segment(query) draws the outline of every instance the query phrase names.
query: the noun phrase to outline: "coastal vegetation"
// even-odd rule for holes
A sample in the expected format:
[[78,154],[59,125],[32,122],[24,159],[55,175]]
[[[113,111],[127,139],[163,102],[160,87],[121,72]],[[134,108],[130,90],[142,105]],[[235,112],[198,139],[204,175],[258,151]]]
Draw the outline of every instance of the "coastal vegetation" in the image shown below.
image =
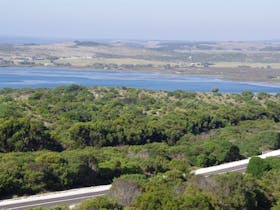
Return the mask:
[[246,174],[234,173],[204,177],[191,175],[190,171],[196,168],[210,166],[258,155],[264,152],[280,148],[280,96],[263,93],[256,94],[246,91],[240,94],[221,94],[216,91],[209,93],[195,93],[180,91],[167,92],[161,91],[152,91],[122,87],[117,88],[97,87],[88,88],[76,85],[58,87],[53,89],[0,89],[0,193],[1,199],[10,197],[79,187],[114,183],[109,195],[88,201],[75,208],[80,209],[227,209],[276,209],[280,202],[279,174],[280,162],[276,157],[265,160],[251,159]]

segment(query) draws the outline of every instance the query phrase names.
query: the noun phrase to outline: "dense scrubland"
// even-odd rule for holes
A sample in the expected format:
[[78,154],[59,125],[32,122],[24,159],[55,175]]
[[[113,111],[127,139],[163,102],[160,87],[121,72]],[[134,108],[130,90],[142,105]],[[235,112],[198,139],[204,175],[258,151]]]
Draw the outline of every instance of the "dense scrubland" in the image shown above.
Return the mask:
[[245,90],[242,94],[196,93],[180,91],[169,92],[140,90],[122,87],[118,88],[105,88],[98,87],[88,88],[75,85],[50,89],[0,89],[0,195],[1,199],[17,195],[26,195],[49,191],[68,189],[76,187],[113,183],[113,187],[107,196],[94,199],[81,204],[77,209],[227,209],[278,209],[280,198],[280,160],[272,157],[266,160],[252,159],[246,174],[234,173],[207,177],[193,176],[189,172],[198,167],[206,167],[257,155],[263,152],[280,148],[280,95],[271,95],[264,93],[254,94]]

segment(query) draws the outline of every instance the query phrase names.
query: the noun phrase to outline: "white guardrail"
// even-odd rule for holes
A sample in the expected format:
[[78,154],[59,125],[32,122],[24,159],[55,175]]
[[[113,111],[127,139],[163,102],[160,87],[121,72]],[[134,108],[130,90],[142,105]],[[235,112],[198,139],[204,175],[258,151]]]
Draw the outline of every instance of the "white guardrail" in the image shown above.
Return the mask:
[[7,205],[23,203],[28,202],[44,200],[49,199],[60,198],[64,197],[77,195],[81,194],[92,193],[96,193],[109,190],[111,187],[111,185],[103,185],[101,186],[96,186],[92,187],[80,188],[69,190],[63,191],[53,192],[42,194],[35,195],[26,197],[21,197],[13,199],[9,199],[1,201],[0,202],[0,208],[1,210],[1,206],[5,206]]
[[[250,158],[246,159],[245,159],[237,161],[226,163],[219,165],[205,168],[201,168],[190,172],[196,175],[208,173],[214,173],[212,172],[223,170],[232,168],[240,166],[247,165],[249,162]],[[257,157],[263,158],[280,156],[280,148],[279,150],[275,150],[258,156]]]

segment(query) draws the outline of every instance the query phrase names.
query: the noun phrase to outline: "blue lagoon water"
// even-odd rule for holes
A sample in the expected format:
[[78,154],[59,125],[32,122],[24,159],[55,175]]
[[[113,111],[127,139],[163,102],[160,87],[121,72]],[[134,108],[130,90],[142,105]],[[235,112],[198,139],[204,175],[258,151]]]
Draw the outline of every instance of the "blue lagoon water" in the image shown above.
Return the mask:
[[128,87],[170,91],[181,89],[179,90],[202,92],[209,92],[214,87],[218,87],[220,92],[227,93],[239,93],[245,90],[253,92],[257,92],[280,93],[280,86],[276,86],[261,84],[231,81],[227,81],[211,76],[195,76],[172,74],[149,73],[145,72],[138,73],[134,72],[117,72],[109,71],[87,70],[59,69],[22,68],[12,67],[0,67],[0,88],[52,88],[57,86],[75,84],[86,86],[111,86],[113,87],[124,86]]

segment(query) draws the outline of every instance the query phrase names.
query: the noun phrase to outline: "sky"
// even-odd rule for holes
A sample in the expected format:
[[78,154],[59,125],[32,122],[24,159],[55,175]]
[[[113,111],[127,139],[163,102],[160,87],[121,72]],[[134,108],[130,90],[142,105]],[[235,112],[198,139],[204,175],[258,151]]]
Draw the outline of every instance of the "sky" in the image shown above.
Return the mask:
[[206,41],[237,41],[260,40],[280,40],[280,0],[0,0],[0,36],[19,36],[45,38],[101,39],[146,40],[169,40]]

